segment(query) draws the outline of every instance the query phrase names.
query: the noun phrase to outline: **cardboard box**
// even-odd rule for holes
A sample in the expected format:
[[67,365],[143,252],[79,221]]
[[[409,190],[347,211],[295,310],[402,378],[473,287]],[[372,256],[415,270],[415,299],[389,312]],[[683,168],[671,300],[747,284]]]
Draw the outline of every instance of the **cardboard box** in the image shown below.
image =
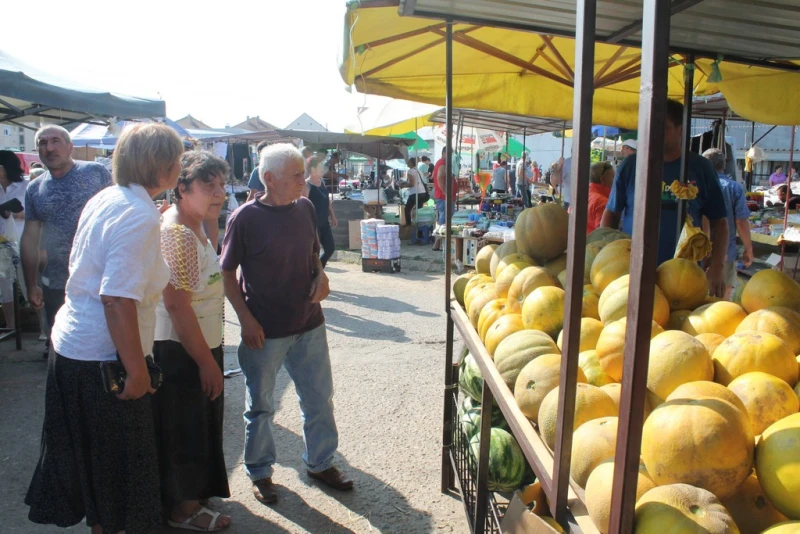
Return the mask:
[[546,523],[543,519],[531,512],[521,498],[519,491],[516,491],[507,509],[500,526],[501,534],[557,534],[557,531]]
[[360,220],[352,220],[348,222],[349,238],[349,250],[358,250],[362,248],[361,233]]

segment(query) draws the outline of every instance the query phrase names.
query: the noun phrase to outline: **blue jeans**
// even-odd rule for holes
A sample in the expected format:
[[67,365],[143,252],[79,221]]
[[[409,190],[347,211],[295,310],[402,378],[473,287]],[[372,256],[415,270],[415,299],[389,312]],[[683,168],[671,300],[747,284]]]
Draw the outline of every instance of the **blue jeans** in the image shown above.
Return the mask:
[[276,449],[271,426],[275,411],[273,397],[277,372],[283,364],[295,385],[303,417],[303,430],[305,449],[302,458],[308,470],[312,472],[322,472],[332,466],[334,454],[338,446],[338,434],[334,417],[332,376],[325,325],[303,334],[282,338],[265,340],[263,348],[254,350],[241,343],[238,350],[238,359],[245,378],[246,393],[244,462],[247,474],[253,480],[271,477],[276,459]]

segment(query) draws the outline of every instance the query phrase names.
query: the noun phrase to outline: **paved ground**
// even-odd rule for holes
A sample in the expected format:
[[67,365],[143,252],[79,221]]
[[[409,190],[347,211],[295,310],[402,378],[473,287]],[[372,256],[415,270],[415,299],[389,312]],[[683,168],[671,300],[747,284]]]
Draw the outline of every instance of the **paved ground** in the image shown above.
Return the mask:
[[[445,325],[443,275],[404,272],[395,275],[363,274],[358,266],[337,262],[329,266],[333,292],[325,304],[335,385],[336,416],[340,431],[340,454],[336,462],[354,478],[357,488],[353,493],[338,493],[320,488],[307,477],[301,460],[302,444],[300,413],[293,387],[285,372],[279,374],[276,394],[279,404],[274,424],[279,458],[274,480],[281,485],[279,504],[267,508],[253,499],[241,462],[243,438],[242,412],[244,399],[243,377],[239,376],[226,380],[226,453],[232,498],[212,505],[235,518],[231,533],[276,532],[346,533],[353,532],[422,533],[468,533],[461,501],[439,493],[442,393]],[[3,483],[0,489],[0,532],[38,533],[57,532],[55,528],[35,526],[27,521],[27,509],[22,502],[38,455],[42,416],[45,369],[37,341],[26,341],[27,351],[12,353],[10,341],[0,346],[0,466]],[[226,369],[238,368],[235,341],[239,335],[234,313],[228,313],[226,332]],[[71,530],[85,532],[82,526]]]

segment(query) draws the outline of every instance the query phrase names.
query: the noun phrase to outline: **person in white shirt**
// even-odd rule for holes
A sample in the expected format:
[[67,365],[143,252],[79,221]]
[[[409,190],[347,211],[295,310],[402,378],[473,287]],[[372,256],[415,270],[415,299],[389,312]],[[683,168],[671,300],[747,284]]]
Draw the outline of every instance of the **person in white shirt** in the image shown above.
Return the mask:
[[[28,183],[23,176],[23,170],[19,159],[14,152],[6,150],[0,150],[0,204],[14,203],[14,208],[0,211],[0,235],[8,241],[16,243],[17,247],[25,225],[24,216],[25,193]],[[6,328],[11,329],[15,328],[13,278],[1,278],[0,283],[0,304],[3,310]],[[20,287],[25,291],[21,276],[18,276]]]
[[231,171],[225,160],[206,151],[186,151],[181,160],[181,173],[174,193],[175,203],[164,212],[161,228],[161,252],[170,270],[170,280],[156,309],[154,359],[164,372],[164,381],[153,398],[161,480],[162,500],[168,508],[168,523],[175,528],[199,528],[210,531],[226,528],[232,520],[200,504],[212,497],[230,497],[223,447],[223,357],[222,342],[224,291],[217,252],[203,229],[202,220],[219,217],[225,198],[225,184]]
[[[62,528],[78,524],[84,517],[93,534],[125,532],[129,534],[149,532],[161,525],[161,500],[151,397],[154,380],[144,356],[152,354],[157,304],[171,275],[160,251],[160,213],[152,198],[168,189],[176,188],[184,146],[176,132],[164,124],[142,122],[124,129],[116,145],[113,161],[114,184],[91,197],[81,214],[70,255],[64,305],[59,309],[50,334],[55,355],[49,359],[45,395],[45,407],[40,458],[24,501],[30,506],[29,519],[36,523],[57,525]],[[118,361],[124,372],[124,381],[115,394],[104,374]]]
[[416,158],[409,158],[407,163],[409,168],[406,174],[406,178],[405,183],[409,189],[407,198],[404,209],[406,225],[412,225],[412,212],[414,207],[418,208],[424,205],[430,198],[423,182],[422,177],[418,169],[416,169]]

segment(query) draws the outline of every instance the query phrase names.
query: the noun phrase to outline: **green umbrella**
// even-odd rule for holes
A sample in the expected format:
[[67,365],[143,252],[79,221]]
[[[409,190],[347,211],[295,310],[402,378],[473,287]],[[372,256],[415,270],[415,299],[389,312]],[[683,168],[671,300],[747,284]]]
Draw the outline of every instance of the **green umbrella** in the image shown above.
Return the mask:
[[420,151],[425,151],[429,150],[429,144],[416,133],[412,131],[394,137],[398,137],[408,139],[416,139],[415,143],[408,147],[408,152],[411,157],[415,152]]

